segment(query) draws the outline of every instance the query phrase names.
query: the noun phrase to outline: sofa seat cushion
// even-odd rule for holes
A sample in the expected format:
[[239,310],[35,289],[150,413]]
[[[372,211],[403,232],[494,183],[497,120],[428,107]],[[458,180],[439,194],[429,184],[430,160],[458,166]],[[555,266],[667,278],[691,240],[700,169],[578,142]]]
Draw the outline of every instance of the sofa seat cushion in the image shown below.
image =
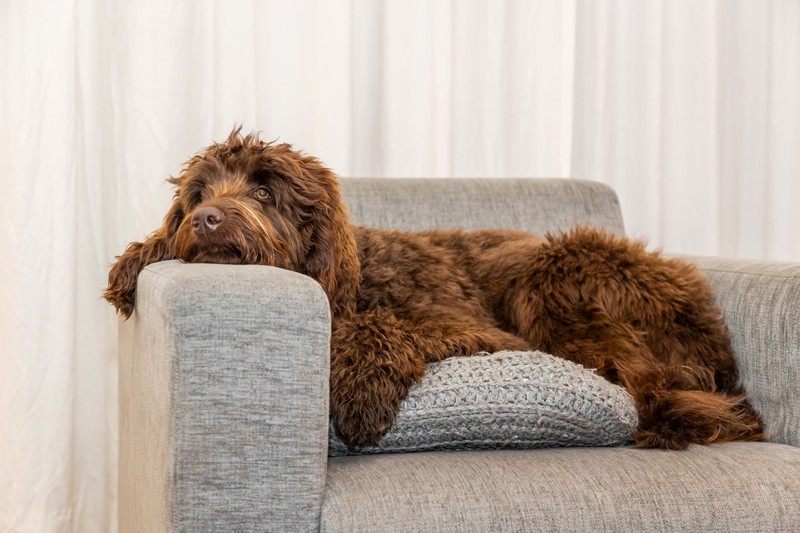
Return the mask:
[[541,352],[503,351],[492,354],[484,353],[469,357],[454,357],[430,364],[421,381],[413,386],[402,403],[394,425],[378,444],[350,451],[330,430],[329,455],[412,452],[437,450],[494,449],[504,448],[525,449],[564,446],[613,446],[629,443],[638,421],[634,400],[627,391],[578,364]]
[[800,448],[768,443],[731,443],[722,445],[693,446],[683,451],[643,450],[632,448],[555,448],[551,449],[421,453],[330,458],[322,517],[322,532],[390,531],[394,532],[579,531],[796,531],[800,520]]

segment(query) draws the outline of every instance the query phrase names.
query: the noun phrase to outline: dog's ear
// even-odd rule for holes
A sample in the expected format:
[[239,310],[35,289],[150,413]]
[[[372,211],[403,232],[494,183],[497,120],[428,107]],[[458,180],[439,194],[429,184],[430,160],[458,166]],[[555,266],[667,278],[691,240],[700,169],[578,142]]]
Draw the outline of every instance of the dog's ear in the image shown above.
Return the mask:
[[301,268],[304,272],[318,281],[327,293],[333,315],[339,317],[345,316],[355,311],[355,306],[357,291],[361,281],[360,265],[354,233],[350,225],[348,212],[342,201],[338,180],[333,172],[322,166],[312,165],[308,171],[314,175],[314,180],[320,187],[311,229],[310,247]]
[[175,235],[184,217],[184,213],[177,198],[176,198],[164,219],[163,226],[154,232],[143,242],[131,242],[122,255],[117,257],[117,261],[111,268],[108,278],[108,286],[104,293],[104,298],[115,307],[120,314],[126,318],[130,317],[134,307],[136,286],[138,275],[146,265],[175,258]]

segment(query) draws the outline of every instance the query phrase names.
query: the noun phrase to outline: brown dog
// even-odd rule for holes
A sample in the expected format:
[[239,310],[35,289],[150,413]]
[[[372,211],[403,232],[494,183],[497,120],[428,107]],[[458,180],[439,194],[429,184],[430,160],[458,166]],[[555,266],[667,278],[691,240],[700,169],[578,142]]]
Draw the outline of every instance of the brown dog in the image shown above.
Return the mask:
[[256,135],[241,136],[236,129],[223,144],[214,144],[190,160],[179,177],[170,180],[176,187],[175,199],[161,227],[142,243],[131,243],[112,268],[105,296],[126,318],[133,312],[137,275],[149,263],[176,258],[188,262],[274,265],[316,278],[329,297],[333,318],[331,365],[331,416],[340,438],[351,447],[377,442],[393,423],[398,409],[410,386],[421,378],[428,362],[485,351],[539,349],[577,362],[626,388],[636,401],[640,422],[634,437],[638,446],[683,449],[689,444],[761,439],[761,420],[744,398],[727,331],[708,283],[692,265],[647,251],[643,245],[587,228],[542,238],[515,231],[435,231],[411,233],[350,226],[336,176],[315,158],[296,152],[288,145],[261,142]]

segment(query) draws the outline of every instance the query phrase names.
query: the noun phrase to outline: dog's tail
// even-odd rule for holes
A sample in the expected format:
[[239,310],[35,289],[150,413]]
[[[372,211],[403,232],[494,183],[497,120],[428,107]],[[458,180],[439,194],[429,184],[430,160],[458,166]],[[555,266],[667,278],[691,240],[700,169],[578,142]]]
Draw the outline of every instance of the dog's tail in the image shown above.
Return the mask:
[[704,444],[719,443],[737,440],[752,441],[763,440],[763,425],[759,416],[746,400],[744,394],[728,394],[695,390],[672,390],[653,390],[636,398],[640,420],[634,436],[636,446],[644,448],[657,448],[684,449],[691,443]]

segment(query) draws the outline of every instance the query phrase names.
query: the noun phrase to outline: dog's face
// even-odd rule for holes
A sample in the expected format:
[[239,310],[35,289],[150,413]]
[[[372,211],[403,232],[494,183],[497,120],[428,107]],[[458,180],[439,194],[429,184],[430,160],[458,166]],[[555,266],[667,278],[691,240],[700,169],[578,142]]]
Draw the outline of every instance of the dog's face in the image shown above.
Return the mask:
[[188,162],[180,176],[169,180],[176,186],[175,199],[161,226],[143,242],[131,242],[110,270],[108,286],[103,296],[126,318],[133,312],[138,274],[150,263],[177,258],[187,262],[270,265],[300,272],[316,279],[327,293],[334,316],[347,316],[353,312],[361,274],[355,239],[341,198],[337,177],[316,159],[296,151],[289,145],[262,142],[255,134],[242,136],[237,128],[222,144],[214,144]]
[[165,232],[173,236],[174,256],[186,262],[271,265],[296,271],[315,277],[328,293],[335,310],[335,300],[346,292],[352,296],[353,283],[358,283],[358,265],[354,241],[335,175],[315,158],[296,151],[289,145],[261,142],[256,135],[241,136],[237,129],[223,144],[216,144],[189,160],[180,176],[169,180],[177,187],[174,202],[165,220]]
[[313,158],[301,155],[288,145],[263,143],[253,136],[242,137],[235,133],[225,143],[212,146],[190,160],[179,177],[171,180],[176,186],[174,213],[175,254],[182,261],[237,264],[266,264],[294,270],[301,270],[304,260],[313,244],[315,211],[330,201],[330,189],[333,185],[330,173]]

